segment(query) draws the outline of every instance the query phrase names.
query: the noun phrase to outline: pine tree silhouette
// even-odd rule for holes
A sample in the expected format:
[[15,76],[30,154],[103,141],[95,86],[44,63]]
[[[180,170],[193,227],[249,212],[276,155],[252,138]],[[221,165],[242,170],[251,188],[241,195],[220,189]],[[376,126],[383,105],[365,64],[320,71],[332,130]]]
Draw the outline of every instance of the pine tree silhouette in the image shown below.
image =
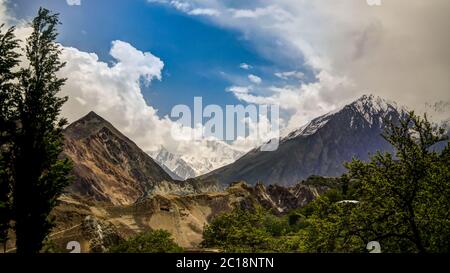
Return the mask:
[[5,25],[1,25],[0,28],[0,244],[2,244],[6,252],[6,244],[8,237],[8,233],[12,216],[11,207],[11,184],[12,179],[11,174],[11,157],[12,135],[14,131],[15,125],[14,97],[17,92],[17,86],[13,83],[18,74],[13,71],[19,63],[18,42],[15,36],[13,27],[8,29],[4,33],[2,30]]
[[37,253],[42,247],[42,242],[48,235],[53,225],[49,215],[63,189],[68,183],[68,174],[70,170],[70,162],[66,159],[59,159],[63,148],[63,127],[68,121],[59,117],[60,111],[67,98],[57,96],[66,79],[57,78],[56,73],[66,64],[59,61],[60,47],[56,42],[57,32],[56,28],[59,23],[58,14],[52,14],[48,9],[40,8],[37,16],[32,22],[33,32],[27,40],[26,49],[26,56],[30,65],[20,71],[19,82],[21,95],[17,99],[18,112],[20,123],[14,142],[14,165],[13,206],[14,212],[17,253]]

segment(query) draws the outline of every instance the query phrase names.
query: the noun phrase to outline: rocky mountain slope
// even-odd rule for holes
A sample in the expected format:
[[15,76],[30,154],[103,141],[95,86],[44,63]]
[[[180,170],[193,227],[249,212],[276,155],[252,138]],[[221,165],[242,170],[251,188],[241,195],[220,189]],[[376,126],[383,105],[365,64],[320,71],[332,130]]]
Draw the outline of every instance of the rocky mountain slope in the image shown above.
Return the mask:
[[349,161],[354,157],[365,160],[377,151],[392,151],[392,147],[380,136],[387,125],[386,120],[396,122],[405,114],[403,108],[398,107],[395,103],[373,96],[364,96],[339,110],[314,119],[308,124],[292,132],[280,140],[279,148],[272,152],[263,152],[258,149],[254,149],[233,163],[198,178],[207,181],[218,181],[225,184],[238,180],[244,180],[252,184],[259,182],[269,184],[292,185],[312,175],[329,176],[338,176],[345,171],[343,163]]
[[133,142],[116,129],[109,122],[93,112],[89,114],[65,128],[65,144],[64,153],[73,163],[72,175],[74,179],[72,184],[66,192],[99,201],[109,202],[116,205],[129,205],[150,194],[161,193],[169,193],[188,194],[202,191],[199,187],[203,185],[197,184],[193,181],[189,182],[174,181],[151,157],[144,152]]
[[140,200],[134,204],[114,206],[109,203],[86,200],[78,196],[65,195],[60,198],[60,203],[52,213],[56,218],[56,227],[50,236],[51,240],[61,249],[65,249],[66,242],[74,240],[80,242],[83,252],[102,252],[107,250],[109,246],[122,239],[150,229],[164,229],[169,231],[177,243],[186,248],[197,248],[202,239],[203,226],[208,223],[218,214],[230,211],[235,208],[252,209],[256,205],[260,205],[278,214],[282,214],[305,205],[330,188],[338,186],[339,182],[335,179],[328,179],[326,185],[316,185],[307,181],[290,188],[286,188],[278,186],[265,186],[261,184],[252,187],[244,182],[236,182],[222,192],[199,193],[190,195],[156,194]]

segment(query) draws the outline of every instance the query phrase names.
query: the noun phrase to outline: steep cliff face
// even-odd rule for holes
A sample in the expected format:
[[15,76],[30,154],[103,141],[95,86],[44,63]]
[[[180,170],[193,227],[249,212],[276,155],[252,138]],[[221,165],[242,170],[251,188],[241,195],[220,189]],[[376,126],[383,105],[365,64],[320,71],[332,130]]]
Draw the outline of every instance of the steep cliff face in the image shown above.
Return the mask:
[[159,193],[167,193],[165,192],[184,194],[197,192],[198,186],[190,183],[175,181],[148,155],[129,139],[116,129],[108,122],[93,112],[92,112],[67,127],[65,131],[65,146],[64,153],[73,163],[73,170],[72,175],[74,179],[72,184],[66,191],[98,201],[110,202],[115,205],[128,205],[154,192]]

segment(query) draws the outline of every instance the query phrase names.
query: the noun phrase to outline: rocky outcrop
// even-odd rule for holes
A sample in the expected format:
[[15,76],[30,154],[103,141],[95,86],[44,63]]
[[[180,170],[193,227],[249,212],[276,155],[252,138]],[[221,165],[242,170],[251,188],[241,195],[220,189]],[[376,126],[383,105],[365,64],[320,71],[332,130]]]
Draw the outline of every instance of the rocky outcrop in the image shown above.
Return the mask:
[[297,208],[303,207],[328,190],[334,187],[337,187],[339,182],[335,179],[330,179],[333,181],[328,183],[330,184],[323,186],[316,186],[308,184],[308,180],[299,183],[292,187],[285,187],[277,185],[272,185],[266,186],[262,183],[258,183],[253,187],[241,182],[239,186],[250,192],[253,197],[257,199],[257,203],[276,214],[283,214]]
[[81,226],[82,236],[88,240],[89,248],[91,252],[106,252],[110,247],[115,245],[119,243],[123,238],[119,234],[115,226],[111,222],[103,220],[99,220],[94,216],[89,215],[82,221]]
[[120,205],[112,206],[108,203],[87,201],[65,195],[60,200],[61,204],[54,210],[53,214],[57,220],[57,226],[54,232],[59,235],[55,238],[60,244],[64,244],[71,240],[76,240],[82,243],[82,249],[86,252],[102,252],[106,250],[113,244],[124,238],[152,229],[163,229],[169,231],[178,244],[186,248],[196,248],[202,240],[203,227],[219,214],[231,211],[236,208],[252,210],[257,206],[261,206],[277,214],[281,215],[305,205],[334,185],[337,182],[333,181],[328,185],[317,186],[305,181],[295,186],[290,188],[273,185],[267,187],[260,183],[255,186],[251,186],[243,182],[232,183],[228,188],[220,192],[207,192],[186,195],[166,194],[154,194],[141,199],[131,205]]

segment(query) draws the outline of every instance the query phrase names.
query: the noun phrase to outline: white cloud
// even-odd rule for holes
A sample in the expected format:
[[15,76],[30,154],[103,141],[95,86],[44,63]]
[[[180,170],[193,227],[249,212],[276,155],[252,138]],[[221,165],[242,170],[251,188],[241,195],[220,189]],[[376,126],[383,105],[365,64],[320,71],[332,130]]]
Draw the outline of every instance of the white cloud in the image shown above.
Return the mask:
[[275,73],[275,76],[282,79],[287,80],[290,78],[295,78],[300,80],[304,78],[304,73],[299,71],[288,71],[284,72],[279,72]]
[[76,5],[81,5],[81,0],[66,0],[67,4],[71,6]]
[[198,15],[215,16],[219,16],[220,14],[220,12],[214,9],[198,8],[196,8],[189,11],[188,14],[193,15]]
[[252,68],[252,66],[248,64],[244,63],[241,63],[240,65],[240,69],[241,68],[245,70],[248,70]]
[[[202,161],[217,157],[208,141],[212,138],[207,138],[195,141],[190,138],[180,138],[173,134],[172,128],[177,124],[166,117],[160,118],[157,114],[157,109],[147,103],[142,93],[141,86],[142,78],[148,85],[153,80],[161,79],[161,74],[164,64],[159,58],[148,52],[143,52],[135,48],[131,44],[121,41],[113,41],[110,53],[115,60],[114,64],[110,65],[99,60],[96,54],[83,52],[75,48],[65,47],[60,58],[68,64],[61,71],[60,76],[68,79],[61,94],[69,96],[69,100],[63,107],[62,114],[72,122],[90,111],[94,111],[109,121],[122,132],[133,140],[145,151],[151,151],[163,146],[173,153],[184,155],[195,161]],[[253,140],[249,138],[239,138],[239,143],[231,146],[241,150],[245,150],[255,146],[260,139]],[[180,126],[179,131],[184,136],[201,135],[204,129],[200,126],[194,129],[187,126]],[[251,146],[242,147],[244,141]]]
[[231,13],[232,17],[240,19],[253,19],[261,17],[270,17],[277,20],[281,21],[285,20],[289,17],[289,13],[280,8],[276,5],[271,5],[264,7],[260,7],[253,9],[236,9],[232,8],[227,10]]
[[226,89],[228,90],[226,91],[231,92],[235,94],[245,94],[249,93],[249,92],[251,88],[252,87],[240,86],[232,86]]
[[7,24],[10,19],[10,17],[8,13],[7,14],[6,0],[0,0],[0,24]]
[[262,80],[261,78],[255,75],[251,74],[249,76],[248,74],[248,79],[253,83],[257,84],[261,84]]
[[[22,20],[19,20],[9,13],[7,7],[8,0],[0,0],[0,25],[4,24],[3,32],[7,28],[15,26],[15,30],[14,33],[16,37],[19,41],[20,48],[25,48],[25,41],[27,37],[31,34],[32,30],[28,23]],[[27,61],[24,54],[22,50],[18,50],[21,55],[20,58],[21,62],[26,63]]]
[[274,87],[269,87],[270,95],[261,95],[250,92],[252,87],[238,86],[232,86],[226,90],[233,93],[238,99],[247,103],[258,104],[274,104],[279,105],[281,112],[286,116],[280,123],[285,126],[282,131],[286,133],[298,128],[318,116],[334,110],[343,102],[333,100],[333,96],[338,92],[342,92],[345,97],[345,91],[351,88],[352,84],[348,79],[333,76],[322,70],[317,76],[318,80],[315,82],[298,86]]
[[188,12],[190,9],[190,5],[188,3],[174,0],[173,0],[169,2],[172,6],[179,10],[184,12]]
[[[448,77],[450,70],[450,33],[448,29],[448,12],[450,8],[450,1],[446,0],[425,1],[421,0],[407,0],[385,1],[378,7],[369,6],[365,0],[313,0],[257,0],[243,3],[221,0],[189,0],[198,7],[218,9],[222,14],[211,19],[218,25],[240,31],[246,39],[252,43],[258,52],[276,63],[288,60],[299,66],[309,67],[317,74],[323,72],[336,78],[345,78],[354,83],[343,90],[335,90],[332,95],[322,87],[318,97],[323,99],[322,103],[332,105],[341,104],[369,92],[401,103],[418,110],[424,107],[424,102],[450,101],[450,77]],[[302,86],[297,86],[296,90],[302,90]],[[274,40],[278,47],[274,47]]]
[[164,66],[163,62],[157,57],[148,52],[142,52],[136,49],[128,43],[121,41],[112,41],[112,47],[110,53],[118,62],[113,67],[118,71],[134,76],[134,78],[141,76],[145,78],[148,83],[155,78],[161,80],[161,71]]
[[[187,14],[197,9],[194,15],[209,13],[211,20],[221,26],[238,30],[253,43],[257,52],[277,63],[284,58],[310,68],[316,73],[316,81],[308,83],[299,82],[296,86],[272,87],[259,94],[249,86],[234,86],[226,89],[242,101],[259,104],[277,103],[284,113],[283,122],[288,130],[297,128],[316,116],[333,110],[363,93],[373,93],[415,107],[423,105],[425,101],[432,102],[450,99],[449,59],[450,37],[447,25],[450,0],[421,1],[413,0],[384,1],[382,6],[375,8],[367,6],[364,0],[315,1],[297,0],[256,0],[242,8],[230,6],[228,1],[215,0],[169,1],[163,0],[148,0],[154,2],[166,3]],[[199,157],[211,152],[203,142],[189,142],[175,141],[170,135],[170,129],[173,124],[168,118],[159,118],[155,108],[147,104],[143,97],[139,79],[145,79],[148,85],[152,80],[161,79],[162,61],[150,53],[145,53],[124,42],[117,41],[112,45],[111,54],[117,61],[111,66],[99,60],[96,54],[83,52],[74,48],[65,48],[63,55],[68,64],[61,74],[69,78],[63,92],[71,97],[65,106],[63,114],[74,120],[91,110],[97,111],[146,150],[165,145],[170,151]],[[250,138],[236,140],[234,145],[247,149],[256,143]],[[0,21],[10,20],[4,0],[0,0]],[[301,77],[301,72],[287,71],[275,75],[281,78]],[[19,38],[25,37],[26,28],[18,28]],[[275,49],[268,41],[276,41],[280,47]],[[239,66],[247,71],[251,66],[244,63]]]
[[[169,119],[158,119],[155,109],[147,105],[141,91],[140,83],[142,78],[147,84],[153,79],[160,79],[164,64],[161,60],[150,53],[141,52],[126,42],[114,41],[109,54],[117,61],[114,65],[110,66],[106,63],[99,61],[96,54],[83,52],[75,48],[67,47],[63,48],[61,59],[68,63],[61,71],[60,76],[68,78],[62,94],[68,95],[70,99],[64,106],[62,114],[72,122],[92,110],[96,112],[110,121],[127,135],[137,142],[143,149],[151,149],[152,142],[161,143],[167,132],[166,126],[170,125]],[[162,130],[154,130],[160,126]]]
[[218,16],[222,14],[219,10],[212,8],[205,8],[197,7],[191,3],[187,1],[171,0],[147,0],[147,2],[152,3],[166,4],[171,6],[180,11],[185,13],[189,15],[198,16]]

